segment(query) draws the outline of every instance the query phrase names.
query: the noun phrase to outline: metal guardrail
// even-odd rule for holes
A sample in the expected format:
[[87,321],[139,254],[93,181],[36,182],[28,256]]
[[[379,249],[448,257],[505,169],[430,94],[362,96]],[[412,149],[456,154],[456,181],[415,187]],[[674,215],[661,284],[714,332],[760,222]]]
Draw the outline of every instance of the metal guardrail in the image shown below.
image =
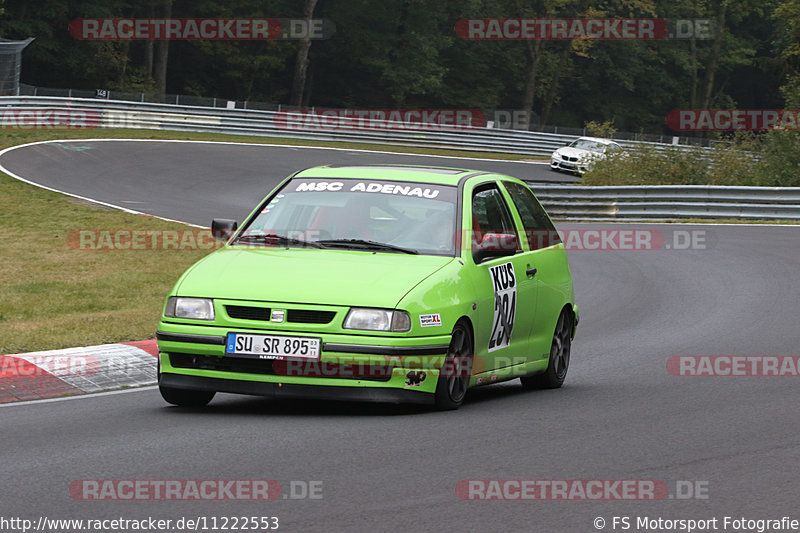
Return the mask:
[[[434,147],[467,151],[499,152],[541,157],[550,155],[553,151],[577,138],[577,136],[529,131],[475,127],[467,128],[442,125],[431,129],[421,129],[418,124],[385,121],[386,128],[309,128],[301,115],[293,114],[291,110],[281,111],[192,106],[84,98],[70,98],[39,96],[0,97],[0,107],[33,108],[67,108],[71,110],[99,114],[98,127],[136,128],[284,137],[301,139],[388,144],[421,147]],[[676,147],[668,144],[619,140],[620,144],[626,146],[648,146],[658,149]],[[697,147],[677,146],[680,150]],[[40,126],[34,122],[31,127]]]
[[554,185],[535,183],[530,186],[550,215],[560,219],[658,219],[713,218],[773,219],[800,220],[800,188],[778,187],[709,186],[699,185],[675,186],[602,186],[592,187],[569,185]]
[[[0,98],[0,115],[10,108],[19,116],[20,110],[63,109],[78,115],[84,113],[91,127],[137,128],[283,137],[329,141],[357,142],[454,149],[464,151],[480,151],[547,156],[577,136],[526,131],[478,128],[462,129],[439,125],[435,131],[418,129],[407,123],[387,122],[387,128],[365,129],[308,129],[303,121],[284,112],[206,107],[82,98],[13,96]],[[656,219],[700,218],[800,219],[800,190],[788,188],[707,186],[639,186],[587,187],[571,185],[531,184],[532,188],[552,216],[564,219]],[[645,146],[666,150],[674,145],[634,141],[619,141],[624,146]],[[52,118],[38,117],[32,112],[33,119],[25,124],[30,128],[52,126]]]

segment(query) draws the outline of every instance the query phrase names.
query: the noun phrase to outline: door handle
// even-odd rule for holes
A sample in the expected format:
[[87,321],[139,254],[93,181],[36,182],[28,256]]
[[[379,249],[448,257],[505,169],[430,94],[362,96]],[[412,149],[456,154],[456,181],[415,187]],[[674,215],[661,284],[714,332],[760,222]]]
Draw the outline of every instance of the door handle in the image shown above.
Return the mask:
[[537,272],[537,268],[530,268],[526,270],[526,275],[529,277],[534,277]]

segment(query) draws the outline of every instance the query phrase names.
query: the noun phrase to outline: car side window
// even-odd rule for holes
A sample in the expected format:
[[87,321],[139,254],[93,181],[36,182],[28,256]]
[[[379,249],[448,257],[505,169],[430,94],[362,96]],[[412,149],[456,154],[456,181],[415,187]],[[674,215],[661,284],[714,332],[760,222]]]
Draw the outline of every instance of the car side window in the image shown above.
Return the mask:
[[517,234],[510,211],[499,189],[496,184],[487,184],[480,186],[473,191],[472,206],[473,241],[480,242],[484,235],[488,233]]
[[509,193],[523,223],[524,229],[532,251],[558,244],[561,240],[554,226],[533,193],[527,186],[513,182],[504,182],[504,185]]

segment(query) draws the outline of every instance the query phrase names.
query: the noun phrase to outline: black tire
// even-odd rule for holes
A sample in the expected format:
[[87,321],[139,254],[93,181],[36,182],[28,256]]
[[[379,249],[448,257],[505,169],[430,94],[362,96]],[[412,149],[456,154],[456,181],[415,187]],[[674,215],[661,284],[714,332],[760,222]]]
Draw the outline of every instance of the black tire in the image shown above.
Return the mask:
[[167,387],[159,385],[159,390],[163,399],[170,404],[182,407],[188,407],[197,408],[206,406],[212,400],[215,395],[215,391],[201,391],[185,389],[179,389]]
[[447,352],[447,356],[437,383],[435,394],[435,406],[437,410],[457,410],[463,402],[468,387],[472,368],[473,340],[471,330],[463,321],[459,321],[453,329],[451,342]]
[[200,391],[167,387],[161,385],[161,360],[159,355],[157,366],[157,375],[160,393],[163,399],[170,404],[182,407],[204,407],[212,400],[215,395],[215,391]]
[[566,377],[569,366],[572,334],[572,314],[565,308],[559,317],[553,336],[547,369],[543,373],[519,378],[524,388],[531,389],[553,389],[561,387]]

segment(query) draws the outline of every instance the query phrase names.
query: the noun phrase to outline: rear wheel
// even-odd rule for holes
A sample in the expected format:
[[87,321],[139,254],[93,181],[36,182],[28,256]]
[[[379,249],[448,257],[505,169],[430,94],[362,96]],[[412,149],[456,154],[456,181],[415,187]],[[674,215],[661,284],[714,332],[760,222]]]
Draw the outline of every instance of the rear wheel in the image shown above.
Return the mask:
[[435,394],[435,407],[440,410],[456,410],[463,402],[469,383],[471,372],[472,363],[473,343],[471,329],[461,320],[455,325],[452,335],[445,362],[439,377]]
[[570,358],[572,331],[572,322],[571,313],[564,309],[560,315],[554,332],[547,369],[544,373],[520,378],[522,384],[525,388],[534,389],[552,389],[561,387],[567,374]]

